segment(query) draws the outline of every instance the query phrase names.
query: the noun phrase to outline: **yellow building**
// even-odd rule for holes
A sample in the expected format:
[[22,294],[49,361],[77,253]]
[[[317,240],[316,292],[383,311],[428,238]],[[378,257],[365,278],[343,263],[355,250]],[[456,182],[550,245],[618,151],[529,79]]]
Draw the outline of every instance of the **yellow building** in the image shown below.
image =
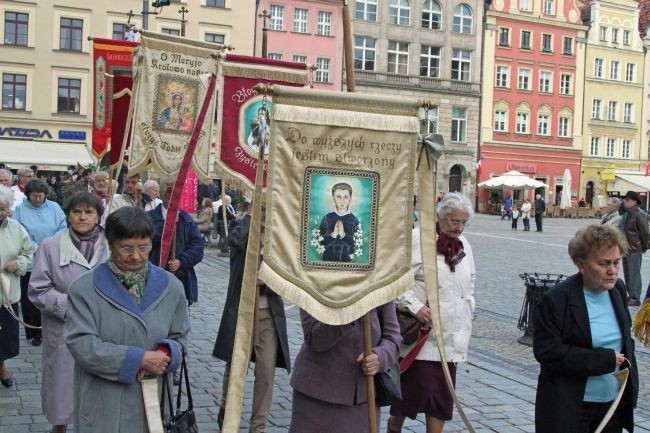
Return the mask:
[[624,195],[627,190],[641,190],[633,182],[635,177],[644,174],[639,171],[640,161],[648,155],[644,148],[641,133],[643,106],[644,59],[643,43],[637,30],[639,13],[636,0],[593,0],[585,7],[583,16],[588,22],[585,74],[583,132],[583,154],[581,172],[581,182],[577,193],[594,207],[602,207],[608,195]]
[[64,170],[68,164],[91,163],[90,148],[92,140],[93,87],[92,44],[88,37],[124,39],[130,10],[135,14],[129,21],[141,29],[144,22],[140,13],[145,5],[152,12],[160,13],[147,15],[148,30],[170,34],[180,34],[182,16],[179,12],[183,7],[190,12],[185,14],[187,38],[228,44],[236,48],[236,54],[252,55],[254,51],[255,0],[173,0],[171,6],[153,10],[151,3],[138,0],[112,0],[108,1],[64,0],[50,1],[0,0],[0,16],[4,21],[0,26],[0,76],[2,80],[2,105],[0,109],[0,161],[14,169],[37,164],[39,170]]

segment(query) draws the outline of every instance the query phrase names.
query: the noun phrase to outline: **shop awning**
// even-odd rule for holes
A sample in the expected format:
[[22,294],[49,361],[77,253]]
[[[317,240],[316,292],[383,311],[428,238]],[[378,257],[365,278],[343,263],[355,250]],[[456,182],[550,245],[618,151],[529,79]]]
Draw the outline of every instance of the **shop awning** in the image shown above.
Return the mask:
[[85,166],[95,162],[84,143],[71,143],[49,142],[27,141],[0,141],[0,162],[4,163],[13,169],[28,167],[32,165],[37,165],[39,170],[64,171],[70,165],[75,165],[78,163]]

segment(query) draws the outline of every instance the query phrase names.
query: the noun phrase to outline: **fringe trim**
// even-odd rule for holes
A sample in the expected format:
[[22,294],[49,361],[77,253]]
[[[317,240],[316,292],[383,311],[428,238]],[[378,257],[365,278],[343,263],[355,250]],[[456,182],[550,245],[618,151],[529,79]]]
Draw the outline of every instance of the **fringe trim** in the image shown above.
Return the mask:
[[634,319],[633,326],[633,332],[637,339],[645,346],[650,348],[650,299],[646,299],[642,305],[639,311],[636,315]]
[[309,84],[308,70],[301,70],[281,68],[268,65],[255,65],[223,62],[221,65],[221,75],[242,78],[281,82],[295,84],[301,84],[305,86]]
[[[331,109],[299,106],[276,103],[273,108],[272,115],[274,121],[280,121],[344,127],[407,133],[417,133],[419,130],[419,124],[416,117],[409,117],[398,115],[390,115],[359,111],[354,106],[342,107],[338,109]],[[349,111],[355,111],[353,114]]]
[[242,174],[238,173],[223,165],[222,161],[217,157],[214,166],[213,170],[217,177],[223,181],[224,183],[228,183],[229,185],[242,190],[252,191],[255,186],[247,177]]
[[290,300],[303,309],[307,311],[318,320],[329,325],[342,325],[350,323],[358,319],[372,309],[392,301],[414,284],[414,277],[411,271],[389,284],[370,293],[366,296],[350,305],[338,308],[326,306],[299,287],[284,278],[263,261],[259,273],[259,278],[280,295]]

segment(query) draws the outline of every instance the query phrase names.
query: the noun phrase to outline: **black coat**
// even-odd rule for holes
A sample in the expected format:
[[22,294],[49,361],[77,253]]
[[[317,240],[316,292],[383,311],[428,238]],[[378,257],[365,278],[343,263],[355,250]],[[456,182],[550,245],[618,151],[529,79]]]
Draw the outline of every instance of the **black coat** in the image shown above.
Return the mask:
[[[229,234],[227,240],[230,250],[230,276],[227,295],[217,337],[212,356],[227,362],[231,361],[234,343],[244,270],[251,217],[247,215],[238,221],[237,225]],[[274,321],[276,333],[278,338],[278,351],[276,366],[283,368],[290,372],[290,359],[284,303],[281,297],[264,285],[260,287],[260,293],[266,294]],[[250,360],[254,363],[254,352]]]
[[[536,433],[572,433],[577,431],[582,411],[582,403],[588,376],[595,376],[613,372],[615,368],[615,353],[612,349],[592,348],[592,340],[586,303],[584,299],[582,278],[582,274],[575,274],[559,284],[545,294],[536,310],[534,338],[534,354],[541,366],[538,382],[535,411]],[[634,350],[634,343],[631,337],[631,319],[621,292],[626,289],[620,279],[615,289],[608,291],[622,335],[623,343],[623,354],[632,362],[631,374],[619,406],[622,414],[623,427],[631,433],[633,429],[633,409],[636,405],[638,389],[638,375]]]

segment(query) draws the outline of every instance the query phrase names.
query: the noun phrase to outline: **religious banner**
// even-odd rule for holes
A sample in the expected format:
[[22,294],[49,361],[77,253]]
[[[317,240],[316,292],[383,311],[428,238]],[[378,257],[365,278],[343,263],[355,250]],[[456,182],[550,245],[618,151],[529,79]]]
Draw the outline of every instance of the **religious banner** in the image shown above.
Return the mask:
[[191,213],[197,213],[197,186],[198,184],[196,176],[191,168],[189,168],[186,177],[185,175],[181,199],[180,208],[186,212]]
[[[124,95],[125,84],[122,80],[116,81],[116,77],[128,76],[128,90],[131,86],[131,72],[133,60],[133,50],[139,44],[125,41],[94,38],[93,42],[94,90],[92,144],[92,152],[96,158],[101,159],[111,148],[112,144],[121,145],[121,139],[116,140],[113,134],[113,123],[126,122],[126,113],[128,109],[129,97],[125,98],[127,109],[121,111],[116,109],[114,102],[115,96],[119,94],[118,98]],[[123,123],[120,129],[124,129]]]
[[112,119],[111,142],[109,152],[109,160],[108,164],[111,169],[116,169],[122,162],[125,153],[122,147],[125,141],[125,135],[127,135],[127,143],[129,142],[128,138],[127,123],[128,115],[132,94],[133,79],[131,73],[131,68],[128,73],[120,71],[120,73],[114,75],[112,82],[115,92],[113,95],[111,115]]
[[263,146],[268,154],[272,101],[263,102],[263,97],[254,89],[255,85],[262,83],[267,85],[280,84],[287,86],[304,86],[308,84],[308,72],[306,64],[280,61],[262,58],[227,54],[219,66],[218,79],[219,84],[217,134],[217,152],[216,171],[222,178],[238,181],[251,188],[255,182],[255,176],[259,147]]
[[[200,107],[206,99],[210,101],[207,118],[212,119],[215,105],[213,95],[207,94],[210,75],[214,72],[216,63],[211,56],[217,53],[218,45],[194,41],[176,37],[143,32],[140,46],[135,50],[134,65],[135,74],[134,83],[135,98],[131,125],[131,139],[129,147],[128,169],[130,173],[137,173],[152,165],[162,178],[175,178],[181,166],[189,141],[198,119]],[[213,121],[203,122],[191,163],[198,178],[208,179],[208,160]]]
[[357,94],[297,89],[273,86],[272,129],[266,197],[266,225],[263,262],[259,277],[276,292],[292,301],[322,322],[337,325],[352,322],[370,310],[393,299],[413,284],[411,265],[411,239],[414,186],[414,165],[418,129],[418,106],[417,101]]

